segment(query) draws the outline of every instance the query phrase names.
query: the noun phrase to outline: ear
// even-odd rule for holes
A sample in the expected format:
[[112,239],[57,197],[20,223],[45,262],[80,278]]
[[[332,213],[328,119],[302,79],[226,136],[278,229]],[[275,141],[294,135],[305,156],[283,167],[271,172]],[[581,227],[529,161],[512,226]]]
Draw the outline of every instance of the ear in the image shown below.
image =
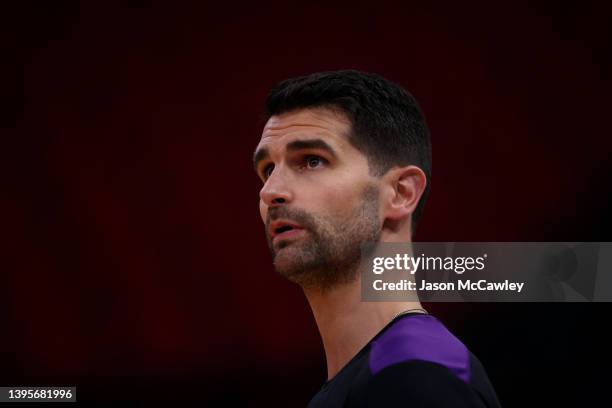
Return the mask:
[[391,169],[386,176],[390,195],[387,204],[386,218],[395,221],[401,221],[410,217],[415,210],[425,189],[427,181],[425,174],[419,167],[411,165],[404,167]]

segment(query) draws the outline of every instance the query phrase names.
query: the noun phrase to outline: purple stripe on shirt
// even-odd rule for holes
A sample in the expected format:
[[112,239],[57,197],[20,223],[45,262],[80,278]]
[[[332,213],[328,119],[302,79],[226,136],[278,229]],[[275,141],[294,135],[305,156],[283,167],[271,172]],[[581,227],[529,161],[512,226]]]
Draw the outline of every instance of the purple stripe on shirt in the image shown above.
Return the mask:
[[445,366],[465,382],[469,382],[470,377],[469,364],[469,352],[465,345],[459,340],[436,318],[430,315],[413,315],[401,319],[395,323],[376,340],[372,342],[369,360],[370,370],[374,375],[391,365],[412,360],[421,360],[435,363]]

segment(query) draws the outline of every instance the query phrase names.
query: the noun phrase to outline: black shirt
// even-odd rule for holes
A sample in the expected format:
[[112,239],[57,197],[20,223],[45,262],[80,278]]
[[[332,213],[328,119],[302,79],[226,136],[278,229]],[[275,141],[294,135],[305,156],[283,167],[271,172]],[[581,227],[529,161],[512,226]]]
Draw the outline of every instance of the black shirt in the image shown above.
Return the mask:
[[365,346],[331,380],[326,382],[309,403],[308,408],[326,407],[500,407],[496,394],[480,361],[434,316],[418,313],[411,313],[397,317],[384,328]]

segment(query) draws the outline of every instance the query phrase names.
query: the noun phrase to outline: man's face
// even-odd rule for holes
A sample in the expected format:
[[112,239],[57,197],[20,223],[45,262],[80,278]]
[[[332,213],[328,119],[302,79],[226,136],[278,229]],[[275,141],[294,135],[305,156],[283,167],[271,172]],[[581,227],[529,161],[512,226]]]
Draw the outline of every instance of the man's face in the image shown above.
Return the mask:
[[357,276],[362,243],[378,240],[382,223],[379,212],[379,192],[377,179],[369,174],[367,158],[349,143],[350,122],[342,115],[328,109],[318,108],[300,110],[271,117],[266,124],[254,158],[256,171],[264,184],[260,192],[260,214],[265,225],[268,243],[278,272],[305,288],[326,288],[354,280]]

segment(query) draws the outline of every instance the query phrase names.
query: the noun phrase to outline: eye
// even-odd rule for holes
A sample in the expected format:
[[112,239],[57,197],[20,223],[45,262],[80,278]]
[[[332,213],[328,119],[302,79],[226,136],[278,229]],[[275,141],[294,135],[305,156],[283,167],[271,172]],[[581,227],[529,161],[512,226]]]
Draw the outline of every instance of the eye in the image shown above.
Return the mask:
[[265,179],[269,178],[274,168],[274,165],[272,164],[270,164],[266,166],[263,171],[263,175],[264,179]]
[[323,159],[317,156],[307,156],[305,161],[308,168],[316,168],[323,164]]

